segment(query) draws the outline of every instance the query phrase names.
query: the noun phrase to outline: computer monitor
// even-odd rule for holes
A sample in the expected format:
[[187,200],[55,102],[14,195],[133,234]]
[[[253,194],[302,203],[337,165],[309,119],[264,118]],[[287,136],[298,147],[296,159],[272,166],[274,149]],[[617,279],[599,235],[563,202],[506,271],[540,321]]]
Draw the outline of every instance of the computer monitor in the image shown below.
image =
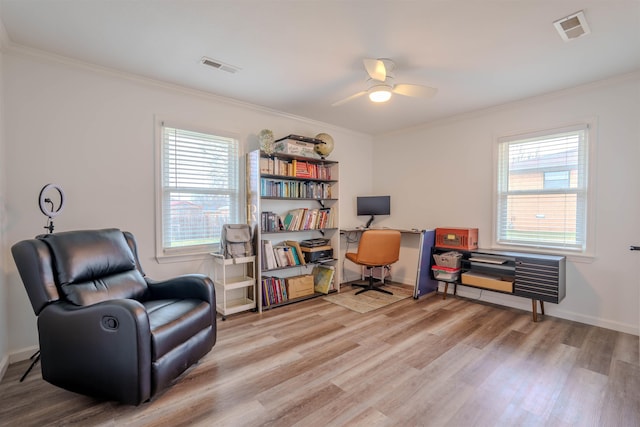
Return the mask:
[[371,217],[366,224],[365,228],[369,228],[376,215],[390,215],[390,196],[357,196],[357,216],[363,216],[367,215]]

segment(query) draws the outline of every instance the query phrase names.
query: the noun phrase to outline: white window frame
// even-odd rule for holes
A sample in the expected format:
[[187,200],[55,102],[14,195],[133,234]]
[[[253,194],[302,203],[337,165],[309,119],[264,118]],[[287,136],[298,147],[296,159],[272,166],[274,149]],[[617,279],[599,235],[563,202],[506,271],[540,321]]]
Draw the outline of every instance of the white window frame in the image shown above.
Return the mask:
[[[242,204],[244,197],[244,164],[240,161],[244,155],[244,148],[237,134],[211,129],[201,126],[178,123],[156,118],[155,182],[156,192],[155,223],[156,237],[155,241],[156,251],[156,259],[160,263],[186,261],[207,258],[211,252],[219,250],[219,239],[208,244],[185,246],[170,248],[164,245],[165,226],[164,221],[164,203],[168,190],[164,185],[164,127],[206,134],[227,139],[234,140],[237,146],[236,171],[237,175],[235,179],[237,186],[235,190],[235,197],[237,202],[235,206],[229,206],[233,217],[235,212],[235,220],[231,219],[230,222],[243,223],[245,214]],[[206,194],[224,194],[213,189]]]
[[[597,129],[595,119],[591,118],[578,122],[560,126],[551,126],[547,129],[527,132],[504,134],[496,138],[496,142],[494,146],[494,196],[492,226],[492,247],[498,249],[521,250],[544,253],[565,255],[575,260],[581,260],[590,261],[595,255],[595,195],[595,153]],[[522,242],[513,242],[500,238],[499,222],[500,208],[500,195],[499,191],[500,173],[500,147],[502,143],[514,142],[539,137],[549,136],[579,129],[585,129],[586,151],[586,186],[584,194],[584,245],[580,248],[570,248],[542,243]]]

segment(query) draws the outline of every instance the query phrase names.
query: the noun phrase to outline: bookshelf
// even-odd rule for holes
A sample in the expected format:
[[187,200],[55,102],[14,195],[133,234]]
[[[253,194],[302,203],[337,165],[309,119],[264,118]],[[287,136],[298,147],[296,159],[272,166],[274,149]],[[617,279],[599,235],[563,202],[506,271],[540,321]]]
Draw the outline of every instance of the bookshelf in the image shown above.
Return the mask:
[[[338,291],[340,281],[336,258],[340,252],[339,219],[338,205],[339,195],[339,165],[337,161],[280,153],[269,154],[256,150],[247,154],[246,162],[247,184],[247,218],[254,231],[256,262],[257,311],[261,311],[325,295],[319,292],[291,298],[286,295],[286,280],[312,274],[317,266],[333,268],[333,280],[329,292]],[[333,251],[333,257],[307,263],[298,242],[317,238],[326,238]]]

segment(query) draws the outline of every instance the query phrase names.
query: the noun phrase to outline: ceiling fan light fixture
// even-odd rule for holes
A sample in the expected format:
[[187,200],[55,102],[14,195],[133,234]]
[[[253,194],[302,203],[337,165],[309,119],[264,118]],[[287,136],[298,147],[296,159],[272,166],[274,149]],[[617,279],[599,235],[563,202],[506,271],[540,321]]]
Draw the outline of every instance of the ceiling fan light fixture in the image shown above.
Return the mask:
[[386,86],[375,86],[370,89],[368,94],[369,98],[372,102],[380,103],[388,101],[391,97],[392,93],[390,87]]

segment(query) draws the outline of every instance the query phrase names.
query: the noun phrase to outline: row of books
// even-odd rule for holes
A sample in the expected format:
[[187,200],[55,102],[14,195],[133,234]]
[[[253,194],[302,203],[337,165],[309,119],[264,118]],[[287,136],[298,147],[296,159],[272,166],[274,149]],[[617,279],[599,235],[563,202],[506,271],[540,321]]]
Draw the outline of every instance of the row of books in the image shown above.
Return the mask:
[[301,198],[324,199],[328,199],[332,198],[332,184],[323,182],[294,181],[286,180],[278,180],[262,178],[260,184],[260,195],[263,197]]
[[269,270],[273,269],[306,264],[302,251],[298,242],[291,240],[287,240],[279,244],[274,245],[270,240],[261,240],[262,249],[261,253],[263,270]]
[[261,284],[263,303],[263,307],[279,304],[288,301],[287,291],[286,290],[285,279],[283,278],[267,276],[262,276]]
[[[287,292],[286,279],[284,278],[272,276],[263,276],[261,282],[261,288],[263,307],[268,307],[272,305],[281,304],[289,300]],[[328,294],[332,286],[335,270],[333,266],[322,266],[314,266],[312,273],[314,280],[314,291],[319,293]]]
[[299,208],[290,211],[285,215],[282,221],[282,230],[290,231],[309,230],[331,228],[335,228],[337,223],[336,214],[336,210],[332,208],[317,208],[313,209],[305,208]]
[[261,231],[266,232],[291,231],[312,230],[319,229],[336,228],[337,219],[335,209],[331,208],[318,208],[314,209],[304,208],[299,208],[290,211],[283,217],[273,212],[269,211],[261,212]]
[[260,173],[265,174],[278,175],[312,179],[331,180],[331,166],[293,159],[294,160],[287,160],[276,158],[272,158],[260,157]]

